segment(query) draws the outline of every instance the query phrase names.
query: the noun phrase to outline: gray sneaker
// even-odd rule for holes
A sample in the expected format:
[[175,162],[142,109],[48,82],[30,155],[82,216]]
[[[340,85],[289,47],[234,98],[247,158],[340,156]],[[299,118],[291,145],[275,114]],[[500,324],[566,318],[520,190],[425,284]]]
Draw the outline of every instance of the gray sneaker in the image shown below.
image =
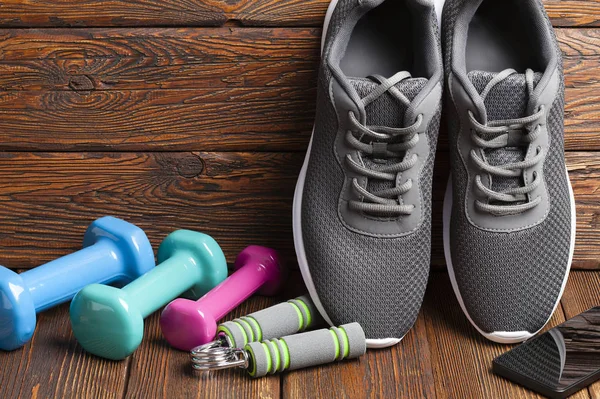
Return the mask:
[[313,136],[297,185],[294,202],[294,239],[300,267],[311,297],[326,320],[333,326],[358,321],[365,330],[369,347],[382,347],[397,344],[413,325],[422,302],[430,266],[431,194],[432,172],[440,118],[443,83],[442,57],[436,17],[431,0],[333,0],[326,17],[318,84],[317,113]]
[[575,232],[575,206],[564,157],[564,87],[561,54],[551,25],[540,0],[447,0],[443,15],[445,66],[448,92],[445,111],[448,120],[452,177],[447,189],[444,207],[444,242],[446,259],[453,287],[465,314],[481,334],[494,342],[511,343],[526,340],[544,327],[557,307],[566,283],[573,255]]

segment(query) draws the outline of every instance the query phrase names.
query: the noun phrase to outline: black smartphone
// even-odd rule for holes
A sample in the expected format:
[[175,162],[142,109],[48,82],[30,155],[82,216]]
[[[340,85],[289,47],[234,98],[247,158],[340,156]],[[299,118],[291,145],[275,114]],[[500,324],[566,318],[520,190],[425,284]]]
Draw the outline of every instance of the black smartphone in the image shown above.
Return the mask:
[[528,341],[509,351],[493,360],[493,372],[499,375],[550,398],[565,398],[586,387],[600,378],[600,307],[595,307]]

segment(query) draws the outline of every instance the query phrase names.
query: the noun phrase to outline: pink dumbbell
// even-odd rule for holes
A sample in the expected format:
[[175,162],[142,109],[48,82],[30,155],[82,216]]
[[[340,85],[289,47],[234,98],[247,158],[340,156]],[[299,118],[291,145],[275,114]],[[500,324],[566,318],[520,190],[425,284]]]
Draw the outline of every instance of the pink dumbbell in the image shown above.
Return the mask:
[[163,310],[160,322],[162,332],[167,341],[175,348],[187,351],[212,341],[216,335],[218,321],[258,290],[261,295],[275,295],[281,287],[287,274],[275,250],[258,246],[250,246],[240,253],[235,262],[235,272],[225,280],[197,301],[193,301],[179,298],[173,301]]

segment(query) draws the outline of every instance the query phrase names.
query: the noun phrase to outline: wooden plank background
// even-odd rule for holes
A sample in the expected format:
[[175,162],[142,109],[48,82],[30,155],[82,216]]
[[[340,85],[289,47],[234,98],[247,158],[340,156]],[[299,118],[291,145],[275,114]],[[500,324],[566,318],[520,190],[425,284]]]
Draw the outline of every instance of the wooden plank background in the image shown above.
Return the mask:
[[[184,2],[173,0],[114,0],[108,3],[89,0],[79,0],[68,2],[57,2],[50,0],[4,0],[0,14],[0,26],[9,27],[52,27],[169,26],[220,26],[228,22],[233,22],[246,26],[321,26],[329,0],[191,0]],[[543,0],[548,12],[555,26],[596,26],[600,24],[600,5],[594,0]]]
[[[146,231],[155,247],[173,229],[186,228],[208,232],[220,242],[230,262],[248,243],[277,247],[295,268],[291,229],[291,205],[294,187],[313,124],[321,26],[329,0],[66,0],[1,0],[0,5],[0,249],[4,266],[27,269],[78,249],[85,227],[97,217],[110,214],[135,222]],[[186,354],[168,349],[160,337],[156,315],[147,320],[146,339],[137,354],[122,362],[106,362],[86,354],[75,342],[68,323],[67,305],[42,314],[34,338],[23,350],[0,354],[0,397],[116,397],[213,397],[312,398],[342,392],[348,397],[443,397],[538,397],[489,373],[490,359],[508,349],[485,341],[472,329],[458,307],[445,273],[433,273],[423,310],[414,329],[399,346],[383,351],[373,351],[359,361],[301,371],[254,381],[235,371],[208,375],[191,374]],[[566,79],[566,138],[567,162],[576,195],[578,224],[574,269],[600,270],[600,79],[600,0],[544,0],[563,50]],[[600,271],[574,271],[552,326],[600,302]],[[444,269],[441,242],[441,203],[447,175],[447,140],[442,129],[434,186],[433,268]],[[264,307],[283,298],[253,298],[228,317],[235,317]],[[286,298],[304,291],[299,273],[293,272]],[[600,398],[600,383],[575,398]]]
[[[0,186],[0,240],[5,249],[4,262],[13,267],[29,268],[77,249],[84,229],[94,218],[109,214],[123,217],[145,228],[155,246],[174,228],[194,228],[212,234],[222,245],[230,262],[248,242],[278,247],[290,263],[294,263],[290,215],[293,190],[313,124],[320,29],[315,27],[285,28],[230,27],[186,28],[0,29]],[[577,198],[578,232],[574,268],[600,269],[599,208],[595,193],[600,183],[599,161],[600,139],[600,83],[596,75],[600,62],[600,28],[566,28],[556,30],[565,56],[566,86],[566,138],[567,158]],[[442,129],[436,178],[433,254],[432,264],[443,268],[440,205],[447,176],[446,134]],[[283,1],[279,8],[264,7],[284,19],[286,9],[297,3]],[[581,21],[572,17],[557,20]]]
[[[157,313],[146,320],[145,337],[141,347],[125,361],[117,362],[103,360],[85,353],[77,344],[70,330],[67,304],[41,314],[34,338],[21,350],[0,354],[0,393],[2,398],[146,398],[268,398],[272,399],[289,398],[404,398],[507,398],[542,399],[542,397],[492,374],[490,368],[492,359],[512,347],[486,341],[470,324],[461,311],[446,273],[434,272],[431,277],[422,310],[414,327],[399,345],[383,350],[372,350],[357,360],[291,372],[256,380],[248,377],[240,370],[209,373],[196,373],[191,370],[188,355],[170,348],[161,338]],[[546,330],[600,303],[600,272],[574,271],[571,276],[561,303]],[[284,298],[252,298],[229,315],[228,319],[241,316],[294,296],[302,291],[299,273],[295,272]],[[600,382],[576,394],[572,399],[591,399],[600,397]]]

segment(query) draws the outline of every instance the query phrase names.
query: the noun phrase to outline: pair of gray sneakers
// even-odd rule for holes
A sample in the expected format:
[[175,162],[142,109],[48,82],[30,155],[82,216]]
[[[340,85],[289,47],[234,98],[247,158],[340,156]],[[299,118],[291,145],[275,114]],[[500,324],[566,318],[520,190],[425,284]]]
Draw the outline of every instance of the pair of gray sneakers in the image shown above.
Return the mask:
[[432,175],[440,124],[444,83],[446,87],[444,109],[449,129],[451,176],[444,203],[444,245],[449,274],[460,305],[472,324],[488,339],[504,343],[523,341],[546,325],[560,299],[572,258],[575,226],[573,196],[565,166],[563,136],[564,90],[560,52],[551,26],[540,0],[447,0],[443,14],[444,60],[433,0],[333,0],[325,20],[318,85],[317,114],[310,146],[298,181],[294,201],[294,238],[299,264],[312,299],[323,316],[332,326],[357,321],[364,327],[369,347],[384,347],[398,343],[416,321],[430,271]]

